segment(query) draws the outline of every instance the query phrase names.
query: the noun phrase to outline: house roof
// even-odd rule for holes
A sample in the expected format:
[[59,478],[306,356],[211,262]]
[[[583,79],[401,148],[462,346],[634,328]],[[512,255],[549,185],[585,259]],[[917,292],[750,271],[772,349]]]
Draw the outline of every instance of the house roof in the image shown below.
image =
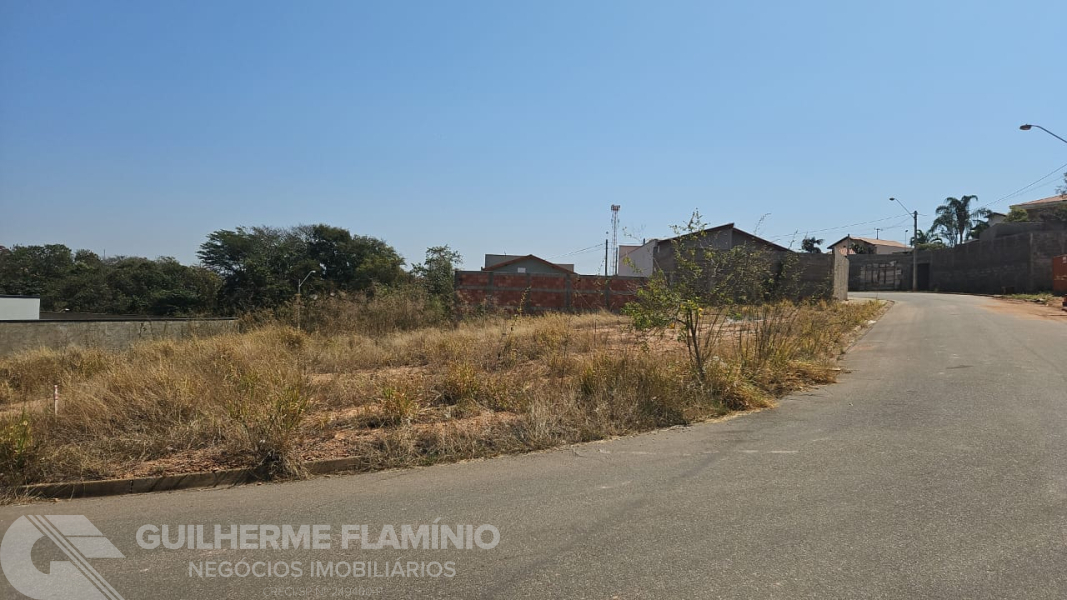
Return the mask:
[[712,233],[727,229],[731,229],[735,232],[749,239],[766,245],[776,249],[776,250],[786,252],[790,251],[789,249],[735,227],[735,223],[731,222],[720,226],[712,227],[700,231],[685,234],[671,238],[658,240],[657,244],[668,243],[674,240],[682,239],[699,234],[705,234]]
[[1023,208],[1030,207],[1032,208],[1062,202],[1067,202],[1067,198],[1063,195],[1055,195],[1046,198],[1040,199],[1019,204],[1011,205],[1011,208],[1021,207]]
[[528,255],[521,256],[485,267],[482,267],[481,271],[491,271],[523,261],[532,260],[542,263],[552,268],[568,274],[577,274],[571,270],[529,253]]
[[876,246],[895,247],[895,248],[910,249],[911,247],[899,242],[892,240],[888,240],[874,239],[849,235],[828,246],[828,247],[832,248],[847,240],[862,241]]

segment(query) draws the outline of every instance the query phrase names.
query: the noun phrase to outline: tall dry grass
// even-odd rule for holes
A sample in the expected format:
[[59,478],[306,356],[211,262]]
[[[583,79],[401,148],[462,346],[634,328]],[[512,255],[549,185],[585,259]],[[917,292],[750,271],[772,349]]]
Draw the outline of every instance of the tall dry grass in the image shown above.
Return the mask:
[[[0,485],[181,472],[227,467],[252,467],[265,477],[298,476],[304,460],[337,456],[358,456],[364,469],[404,466],[529,450],[688,423],[771,403],[774,397],[803,386],[833,380],[832,362],[847,335],[877,312],[877,304],[784,305],[741,316],[724,331],[711,361],[709,386],[693,379],[684,345],[671,338],[638,338],[621,316],[605,314],[482,317],[461,322],[441,321],[425,327],[412,318],[392,327],[373,322],[358,312],[365,302],[354,307],[336,305],[338,314],[301,333],[279,322],[258,322],[244,332],[199,339],[145,343],[122,352],[79,349],[35,351],[0,359]],[[415,309],[389,305],[389,299],[378,314],[406,314]],[[61,387],[60,410],[52,414],[52,385]]]

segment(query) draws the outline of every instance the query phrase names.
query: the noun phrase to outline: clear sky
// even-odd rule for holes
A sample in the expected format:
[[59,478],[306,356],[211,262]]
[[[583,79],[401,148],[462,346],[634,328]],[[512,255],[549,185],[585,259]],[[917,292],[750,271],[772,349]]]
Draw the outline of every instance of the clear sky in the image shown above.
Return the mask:
[[[1019,132],[1021,122],[1039,123],[1067,138],[1067,1],[843,2],[401,1],[163,1],[141,2],[0,0],[0,245],[60,243],[114,255],[172,256],[189,263],[208,232],[222,228],[326,222],[387,240],[410,261],[420,260],[427,245],[450,244],[476,269],[485,253],[535,254],[577,264],[581,273],[600,269],[611,204],[620,204],[621,238],[661,237],[698,207],[710,224],[733,222],[786,244],[812,231],[829,243],[849,233],[903,240],[910,221],[890,196],[927,215],[944,197],[977,193],[981,205],[1001,198],[1067,164],[1067,145],[1037,130]],[[1054,194],[1057,177],[1050,177],[993,209]]]

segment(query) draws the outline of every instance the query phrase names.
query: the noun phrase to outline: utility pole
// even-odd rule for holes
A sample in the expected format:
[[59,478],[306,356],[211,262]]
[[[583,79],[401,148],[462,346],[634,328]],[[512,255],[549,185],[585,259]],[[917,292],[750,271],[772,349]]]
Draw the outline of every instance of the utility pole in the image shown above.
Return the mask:
[[[917,248],[912,244],[912,290],[913,292],[917,291],[917,267],[918,263],[917,258]],[[917,211],[910,211],[898,200],[894,197],[891,197],[889,201],[898,203],[905,211],[913,216],[913,225],[915,234],[917,237],[917,218],[918,214]]]
[[[917,292],[917,249],[913,243],[912,248],[913,265],[912,268],[912,291]],[[913,223],[914,231],[917,231],[917,218],[918,214],[916,210],[913,213]]]
[[604,271],[604,275],[607,276],[609,275],[609,241],[606,237],[605,242],[605,248]]
[[617,240],[618,226],[618,216],[621,206],[613,203],[611,206],[612,217],[611,221],[612,225],[612,231],[611,246],[615,253],[613,260],[613,271],[614,275],[618,275],[618,244]]
[[880,239],[880,231],[883,229],[879,228],[875,228],[876,232],[876,239]]

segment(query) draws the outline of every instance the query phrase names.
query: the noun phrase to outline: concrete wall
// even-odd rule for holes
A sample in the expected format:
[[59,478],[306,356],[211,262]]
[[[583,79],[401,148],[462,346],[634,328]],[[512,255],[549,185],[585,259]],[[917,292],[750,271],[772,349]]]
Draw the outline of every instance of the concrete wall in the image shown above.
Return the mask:
[[797,288],[793,295],[803,298],[816,298],[846,300],[848,288],[847,282],[848,258],[840,253],[823,254],[799,253],[768,253],[779,267],[784,264],[788,265],[791,257],[795,257],[797,271]]
[[114,350],[124,349],[139,341],[158,339],[173,339],[217,334],[236,330],[237,321],[233,319],[189,319],[185,320],[142,320],[128,321],[102,320],[82,321],[74,320],[52,321],[14,321],[0,322],[0,355],[43,347],[58,349],[70,346],[97,347]]
[[578,275],[560,273],[546,274],[535,273],[517,274],[476,271],[457,271],[455,275],[456,298],[458,303],[473,306],[483,305],[516,309],[521,306],[524,311],[576,311],[602,309],[618,310],[634,299],[637,289],[645,278]]
[[[925,290],[998,294],[1039,292],[1053,289],[1052,261],[1055,256],[1067,254],[1067,231],[1059,230],[1037,229],[1030,233],[985,237],[981,241],[969,242],[952,248],[921,252],[917,256],[919,289]],[[850,255],[849,290],[911,290],[912,259],[910,255],[900,255],[892,258],[884,256]],[[1013,225],[1006,223],[996,228]]]
[[40,318],[40,298],[36,297],[22,296],[6,296],[0,295],[0,321],[15,320],[35,320]]
[[838,252],[832,252],[833,260],[832,264],[833,272],[832,295],[835,300],[844,301],[848,299],[848,283],[850,263],[850,259],[846,254]]

